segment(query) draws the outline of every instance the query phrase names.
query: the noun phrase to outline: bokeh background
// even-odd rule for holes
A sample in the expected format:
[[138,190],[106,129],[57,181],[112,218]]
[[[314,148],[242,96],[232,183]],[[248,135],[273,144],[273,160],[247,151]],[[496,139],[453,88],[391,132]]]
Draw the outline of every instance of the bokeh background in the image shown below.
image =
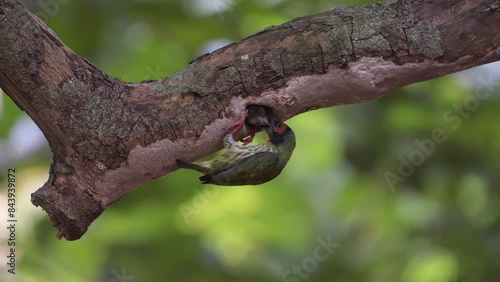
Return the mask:
[[[275,181],[256,187],[221,187],[200,185],[195,171],[178,171],[146,184],[110,206],[79,241],[56,240],[56,232],[45,213],[30,203],[30,195],[46,181],[52,156],[43,136],[27,116],[3,93],[0,97],[0,257],[7,256],[6,174],[8,168],[17,168],[17,275],[6,274],[6,263],[0,265],[0,281],[64,281],[80,282],[145,281],[400,281],[404,282],[499,281],[500,266],[500,131],[497,124],[500,119],[500,64],[492,64],[457,74],[408,86],[380,99],[366,103],[313,111],[295,117],[287,122],[297,134],[297,148],[284,171]],[[29,1],[25,4],[49,25],[68,46],[103,70],[126,81],[137,82],[173,74],[197,56],[243,38],[271,25],[277,25],[297,17],[319,12],[341,5],[361,4],[369,1],[301,0],[113,0],[55,0]]]

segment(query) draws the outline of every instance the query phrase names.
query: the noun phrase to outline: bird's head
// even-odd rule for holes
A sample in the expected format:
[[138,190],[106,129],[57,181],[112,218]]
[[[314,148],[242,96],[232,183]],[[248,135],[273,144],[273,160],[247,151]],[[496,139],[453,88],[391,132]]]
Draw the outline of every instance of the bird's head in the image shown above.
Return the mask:
[[285,123],[280,122],[276,123],[271,123],[270,126],[264,128],[268,134],[270,142],[278,146],[279,145],[285,144],[291,142],[295,142],[295,135],[291,128],[286,125]]

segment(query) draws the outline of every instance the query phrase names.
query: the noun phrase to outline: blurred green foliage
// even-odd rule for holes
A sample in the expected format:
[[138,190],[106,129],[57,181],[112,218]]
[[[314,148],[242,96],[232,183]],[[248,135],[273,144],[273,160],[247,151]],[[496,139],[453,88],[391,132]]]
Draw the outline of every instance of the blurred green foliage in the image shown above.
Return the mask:
[[[257,187],[221,187],[200,185],[195,171],[179,171],[146,184],[113,204],[91,227],[82,239],[72,242],[56,240],[55,231],[44,212],[30,204],[30,194],[45,182],[51,160],[45,152],[32,161],[11,164],[17,168],[19,219],[17,253],[19,261],[16,276],[1,272],[0,280],[48,282],[53,281],[207,281],[400,281],[405,282],[496,281],[500,275],[500,203],[499,199],[500,135],[495,121],[500,119],[498,89],[478,84],[466,89],[455,75],[409,86],[383,98],[366,103],[313,111],[298,116],[287,122],[297,134],[297,148],[280,178]],[[68,46],[103,70],[124,80],[136,82],[171,75],[199,54],[207,42],[215,40],[237,41],[263,28],[341,5],[359,4],[366,1],[242,0],[201,1],[135,0],[116,1],[78,0],[24,1],[31,10],[45,20]],[[7,138],[11,127],[19,116],[24,115],[8,97],[4,95],[0,123],[0,138]],[[456,105],[463,105],[475,97],[477,88],[490,94],[462,118],[456,111]],[[417,164],[404,178],[399,171],[403,160],[412,160]],[[444,132],[447,141],[439,143],[430,140],[436,127]],[[0,179],[1,187],[5,187],[5,168]],[[418,144],[427,144],[426,150],[434,149],[428,155]],[[0,252],[4,254],[6,243],[2,241]],[[397,176],[388,180],[387,173]],[[2,205],[6,201],[2,190]]]

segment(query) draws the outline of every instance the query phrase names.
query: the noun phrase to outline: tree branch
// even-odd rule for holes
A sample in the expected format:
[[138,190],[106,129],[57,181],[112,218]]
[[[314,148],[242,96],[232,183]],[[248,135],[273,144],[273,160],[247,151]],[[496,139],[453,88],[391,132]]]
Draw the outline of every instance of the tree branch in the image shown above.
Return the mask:
[[500,33],[494,31],[500,21],[499,1],[485,0],[448,0],[438,1],[404,0],[342,8],[293,20],[280,26],[273,26],[241,41],[196,59],[185,68],[171,76],[158,81],[130,84],[104,73],[66,47],[44,23],[26,10],[18,0],[0,0],[0,86],[36,123],[44,133],[54,154],[48,182],[32,195],[32,202],[46,211],[59,231],[58,236],[71,240],[79,239],[107,206],[141,184],[176,170],[175,159],[194,160],[220,149],[227,127],[241,117],[248,104],[266,105],[274,109],[285,119],[309,110],[339,105],[363,102],[382,96],[399,87],[494,61],[500,59]]

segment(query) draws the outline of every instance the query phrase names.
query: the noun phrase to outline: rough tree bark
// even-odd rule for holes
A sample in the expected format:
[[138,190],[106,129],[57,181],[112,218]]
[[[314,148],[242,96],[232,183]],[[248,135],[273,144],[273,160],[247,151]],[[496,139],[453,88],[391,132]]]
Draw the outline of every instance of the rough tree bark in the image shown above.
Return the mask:
[[44,133],[54,154],[48,182],[32,195],[32,202],[46,211],[59,231],[58,236],[71,240],[79,239],[95,219],[112,203],[128,192],[146,182],[176,170],[175,159],[194,160],[220,149],[226,127],[241,117],[247,105],[254,104],[272,107],[285,119],[309,110],[370,100],[408,84],[430,79],[500,59],[500,33],[496,32],[500,18],[499,0],[442,0],[438,1],[404,0],[341,8],[293,20],[280,26],[273,26],[236,43],[196,59],[182,70],[161,80],[136,84],[126,83],[101,71],[73,52],[40,20],[30,13],[16,0],[0,0],[0,86],[36,123]]

